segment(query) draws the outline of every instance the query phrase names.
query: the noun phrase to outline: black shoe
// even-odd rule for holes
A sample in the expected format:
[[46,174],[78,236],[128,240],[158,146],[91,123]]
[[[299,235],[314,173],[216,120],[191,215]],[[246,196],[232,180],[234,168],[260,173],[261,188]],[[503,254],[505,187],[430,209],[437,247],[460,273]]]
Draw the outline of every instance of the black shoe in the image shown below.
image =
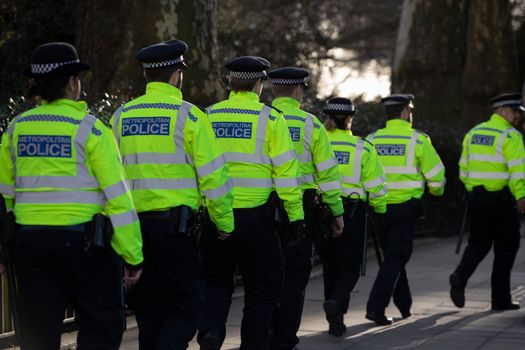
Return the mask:
[[218,334],[214,331],[209,331],[205,333],[205,335],[199,340],[200,350],[220,350],[220,343]]
[[344,323],[344,316],[342,312],[339,303],[335,300],[329,299],[324,302],[323,307],[326,314],[326,318],[329,323],[329,329],[328,333],[336,337],[341,337],[347,331],[347,327]]
[[492,310],[495,311],[499,311],[516,310],[520,309],[520,304],[518,303],[509,302],[509,303],[501,305],[502,304],[492,304]]
[[403,319],[407,319],[407,318],[411,317],[411,312],[408,310],[404,311],[401,311],[401,315]]
[[463,308],[465,304],[464,286],[461,283],[459,275],[455,273],[454,273],[450,275],[449,280],[451,288],[450,289],[450,295],[451,299],[455,306],[459,308]]
[[381,326],[391,325],[393,323],[393,319],[391,317],[387,317],[383,314],[381,314],[371,311],[372,312],[367,312],[365,317],[369,320],[370,320],[376,323],[376,325]]

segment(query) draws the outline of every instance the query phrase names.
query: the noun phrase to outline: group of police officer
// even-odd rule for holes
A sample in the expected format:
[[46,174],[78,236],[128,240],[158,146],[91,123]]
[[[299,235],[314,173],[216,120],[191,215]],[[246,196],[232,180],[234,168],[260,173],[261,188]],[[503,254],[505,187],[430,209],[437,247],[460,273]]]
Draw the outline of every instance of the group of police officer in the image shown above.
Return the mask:
[[[411,127],[414,95],[396,94],[382,99],[388,124],[366,138],[355,137],[350,130],[356,108],[348,98],[332,98],[325,104],[326,124],[300,108],[309,71],[292,67],[268,71],[271,63],[262,57],[244,56],[228,61],[230,97],[207,108],[205,112],[183,99],[181,90],[187,45],[180,40],[171,40],[140,49],[135,58],[141,62],[147,84],[145,94],[119,107],[110,120],[111,128],[89,113],[86,104],[78,101],[81,90],[79,73],[90,68],[80,61],[74,47],[66,43],[49,43],[36,48],[28,71],[42,104],[15,117],[2,137],[0,153],[0,190],[17,223],[13,254],[18,282],[21,349],[58,349],[65,306],[72,304],[79,329],[78,349],[118,349],[125,324],[122,278],[127,289],[127,305],[135,311],[139,332],[139,349],[186,349],[196,332],[201,350],[219,349],[224,341],[236,270],[240,269],[245,290],[240,349],[295,349],[314,243],[323,264],[325,295],[324,309],[332,336],[345,334],[344,314],[348,311],[350,293],[358,281],[365,255],[369,215],[374,216],[383,258],[367,304],[366,318],[382,326],[393,322],[384,312],[392,297],[403,318],[409,317],[412,301],[405,266],[409,260],[425,187],[431,195],[441,196],[445,188],[445,169],[427,134]],[[493,308],[499,311],[518,307],[510,301],[510,272],[519,243],[519,224],[514,206],[517,199],[520,212],[525,211],[525,153],[520,134],[510,125],[523,109],[520,95],[506,94],[492,100],[495,112],[490,121],[471,130],[465,137],[460,165],[462,180],[470,194],[472,235],[460,265],[450,278],[452,301],[462,308],[466,281],[494,243]],[[275,98],[271,107],[258,101],[265,78],[270,77]]]

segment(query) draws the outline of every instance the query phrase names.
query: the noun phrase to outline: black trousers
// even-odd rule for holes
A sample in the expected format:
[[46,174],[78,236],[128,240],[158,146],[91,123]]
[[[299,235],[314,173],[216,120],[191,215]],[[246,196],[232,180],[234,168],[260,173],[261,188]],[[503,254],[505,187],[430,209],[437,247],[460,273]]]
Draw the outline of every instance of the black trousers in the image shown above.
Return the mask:
[[84,232],[37,230],[25,230],[17,233],[14,251],[19,290],[19,305],[21,341],[21,348],[29,350],[56,350],[60,348],[62,326],[67,306],[72,305],[75,311],[75,319],[78,326],[77,349],[118,349],[121,342],[125,319],[122,291],[122,266],[119,257],[110,249],[86,249]]
[[351,206],[346,206],[344,215],[345,225],[344,230],[341,236],[324,240],[316,239],[316,248],[320,256],[323,269],[324,291],[325,300],[332,299],[338,301],[341,306],[343,313],[347,313],[350,299],[350,294],[354,288],[359,278],[361,264],[362,264],[365,217],[364,205],[353,205]]
[[283,260],[280,243],[273,223],[268,213],[267,206],[263,205],[259,207],[246,209],[234,209],[235,229],[231,237],[223,241],[219,240],[216,229],[213,225],[209,224],[204,231],[201,243],[201,251],[206,283],[206,294],[204,306],[199,325],[198,341],[209,331],[214,331],[218,333],[222,344],[226,335],[226,323],[234,287],[234,276],[237,266],[241,270],[245,290],[243,316],[241,327],[241,344],[240,349],[267,349],[269,332],[271,324],[273,312],[277,304],[281,289],[283,277]]
[[290,245],[284,241],[281,242],[285,265],[284,281],[278,304],[274,312],[272,326],[271,350],[282,350],[293,349],[299,343],[299,339],[296,335],[299,329],[301,321],[304,303],[305,291],[309,278],[312,266],[311,261],[313,245],[313,235],[315,212],[313,208],[309,208],[304,204],[306,232],[306,238],[296,245]]
[[379,227],[379,236],[380,242],[384,255],[383,262],[379,270],[371,291],[367,305],[367,312],[374,312],[378,314],[383,314],[392,297],[395,305],[402,313],[409,312],[412,304],[412,298],[406,273],[405,266],[408,262],[412,252],[417,220],[421,214],[421,200],[413,199],[403,203],[387,205],[387,213],[383,215],[382,221]]
[[169,221],[157,219],[140,219],[143,238],[144,267],[142,276],[136,286],[131,289],[128,295],[128,305],[134,310],[139,330],[139,350],[187,349],[189,343],[196,333],[199,315],[201,311],[204,293],[204,282],[197,248],[194,238],[177,234],[169,235]]
[[494,259],[491,279],[492,293],[492,303],[496,305],[504,305],[511,302],[510,283],[511,271],[520,245],[520,226],[518,216],[509,190],[493,193],[481,190],[470,194],[469,205],[470,234],[468,243],[456,272],[465,286],[479,264],[493,247],[494,251]]

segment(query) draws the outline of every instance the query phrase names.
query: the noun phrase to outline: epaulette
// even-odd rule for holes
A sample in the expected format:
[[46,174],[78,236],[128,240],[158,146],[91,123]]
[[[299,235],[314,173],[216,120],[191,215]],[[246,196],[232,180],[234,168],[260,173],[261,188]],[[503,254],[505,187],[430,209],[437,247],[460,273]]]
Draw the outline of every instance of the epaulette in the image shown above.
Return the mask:
[[283,114],[283,112],[279,109],[271,105],[264,104],[267,106],[275,110],[281,114]]
[[366,139],[366,138],[359,136],[360,140],[361,139],[373,147],[374,147],[373,143]]
[[430,138],[430,136],[426,133],[418,129],[413,129],[417,132],[419,133],[417,134],[420,134],[428,138]]

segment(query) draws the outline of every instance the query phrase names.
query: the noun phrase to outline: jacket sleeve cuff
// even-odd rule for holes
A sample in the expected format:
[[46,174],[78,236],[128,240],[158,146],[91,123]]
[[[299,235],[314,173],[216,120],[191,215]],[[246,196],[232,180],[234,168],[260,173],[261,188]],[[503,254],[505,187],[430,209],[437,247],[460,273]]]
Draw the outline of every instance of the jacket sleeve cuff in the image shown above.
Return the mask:
[[144,263],[142,262],[136,265],[132,265],[125,262],[125,267],[130,270],[134,271],[142,269],[144,265]]

